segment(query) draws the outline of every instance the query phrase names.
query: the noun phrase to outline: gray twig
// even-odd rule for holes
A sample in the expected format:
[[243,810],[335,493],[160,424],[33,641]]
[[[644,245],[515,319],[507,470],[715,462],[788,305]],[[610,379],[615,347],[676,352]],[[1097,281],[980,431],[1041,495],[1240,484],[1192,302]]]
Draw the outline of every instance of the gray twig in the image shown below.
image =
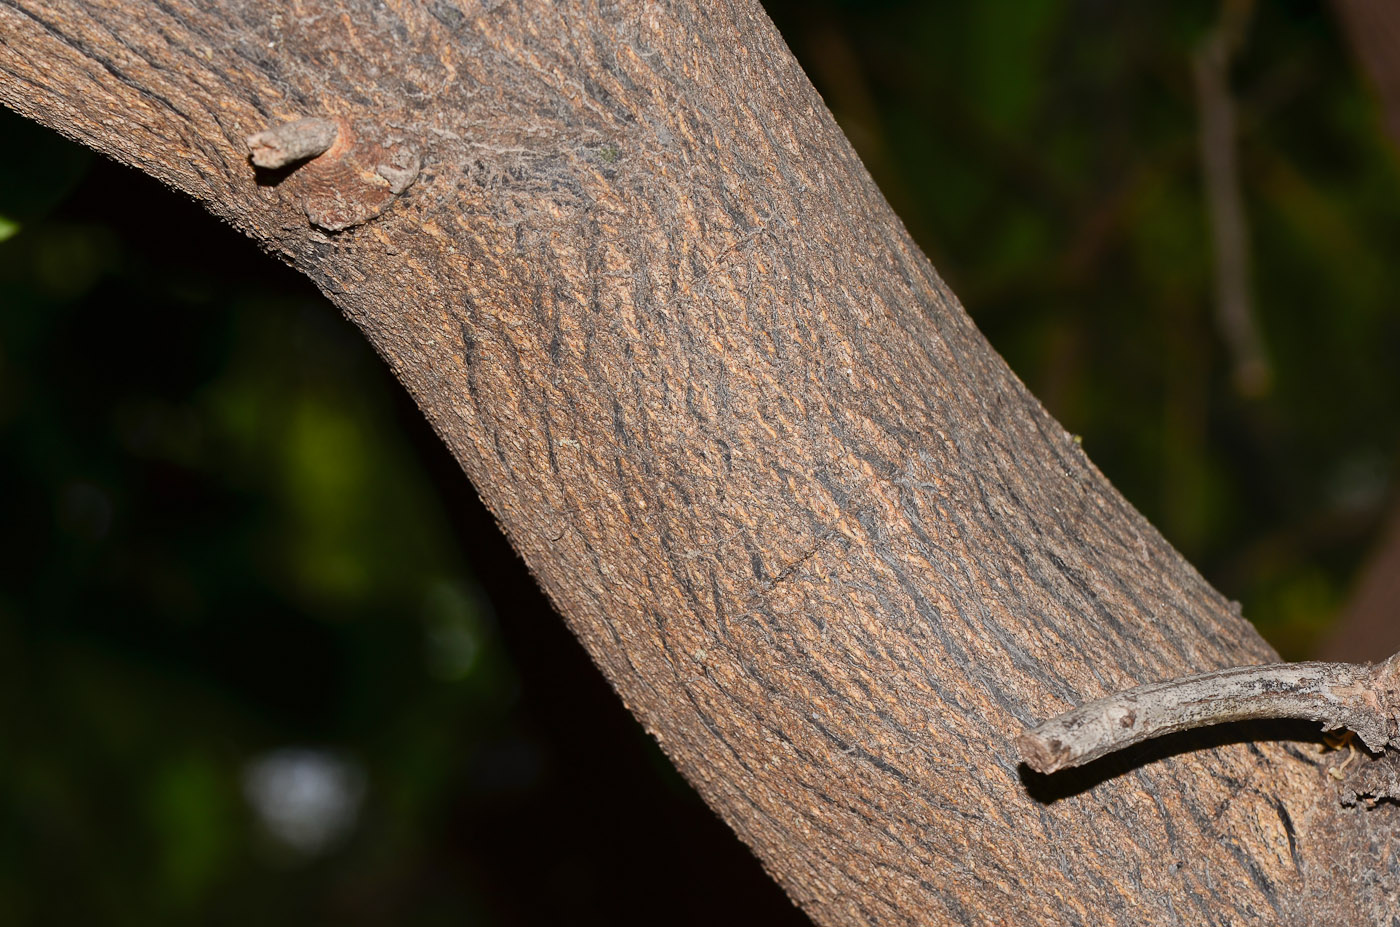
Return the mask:
[[1311,662],[1238,667],[1135,688],[1088,703],[1026,731],[1017,739],[1024,761],[1033,769],[1044,774],[1084,764],[1113,752],[1159,736],[1230,721],[1293,718],[1322,722],[1324,731],[1345,728],[1354,731],[1370,751],[1379,752],[1393,744],[1400,747],[1400,653],[1378,665]]
[[307,118],[276,126],[250,136],[246,140],[250,150],[250,156],[255,166],[267,169],[278,169],[294,163],[321,155],[333,145],[338,135],[338,125],[334,120],[319,118]]

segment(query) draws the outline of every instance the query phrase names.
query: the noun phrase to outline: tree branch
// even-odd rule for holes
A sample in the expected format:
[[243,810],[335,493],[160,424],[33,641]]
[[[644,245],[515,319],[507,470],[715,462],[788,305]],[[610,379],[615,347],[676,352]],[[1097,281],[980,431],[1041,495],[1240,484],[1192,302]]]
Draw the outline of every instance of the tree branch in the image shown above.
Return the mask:
[[1400,721],[1400,657],[1400,653],[1378,665],[1316,662],[1286,663],[1239,667],[1136,687],[1083,705],[1032,728],[1017,739],[1025,763],[1041,774],[1079,766],[1152,738],[1225,722],[1287,718],[1322,722],[1324,731],[1346,728],[1356,733],[1369,749],[1378,753],[1395,741]]
[[[1277,743],[1215,751],[1195,763],[1158,763],[1047,807],[1019,787],[1014,736],[1041,705],[1137,678],[1160,678],[1276,658],[1254,629],[1123,499],[989,346],[894,215],[755,0],[386,0],[84,2],[80,0],[3,0],[0,4],[0,102],[182,189],[309,276],[370,339],[451,449],[516,548],[628,707],[797,902],[821,925],[1093,922],[1108,927],[1162,923],[1371,923],[1394,902],[1383,852],[1400,828],[1391,808],[1345,817],[1319,794],[1317,766]],[[248,135],[295,114],[337,120],[335,145],[268,184],[249,162]]]

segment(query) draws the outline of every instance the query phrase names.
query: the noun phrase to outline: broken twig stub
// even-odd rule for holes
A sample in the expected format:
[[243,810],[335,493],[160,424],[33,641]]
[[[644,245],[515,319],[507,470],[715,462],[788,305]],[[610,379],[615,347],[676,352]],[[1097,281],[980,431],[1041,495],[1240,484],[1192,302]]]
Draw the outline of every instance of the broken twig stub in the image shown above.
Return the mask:
[[1017,740],[1023,759],[1035,772],[1048,773],[1084,764],[1154,737],[1226,722],[1282,718],[1306,719],[1323,723],[1323,730],[1350,729],[1374,753],[1400,741],[1400,657],[1399,653],[1379,665],[1311,662],[1239,667],[1141,686],[1093,701],[1027,730]]
[[307,118],[276,126],[250,136],[246,139],[250,152],[250,158],[256,167],[267,169],[278,169],[324,154],[335,142],[340,128],[334,120],[321,118]]

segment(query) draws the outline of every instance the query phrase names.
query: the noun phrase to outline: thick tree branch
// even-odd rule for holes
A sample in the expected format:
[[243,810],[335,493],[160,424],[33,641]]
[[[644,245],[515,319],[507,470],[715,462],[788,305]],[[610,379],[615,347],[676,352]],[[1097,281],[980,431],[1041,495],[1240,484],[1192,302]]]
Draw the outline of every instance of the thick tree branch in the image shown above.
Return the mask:
[[[1368,923],[1393,904],[1394,873],[1382,862],[1398,831],[1394,807],[1344,814],[1314,759],[1283,744],[1238,745],[1157,763],[1045,805],[1021,781],[1014,735],[1050,704],[1068,705],[1130,684],[1275,658],[1257,634],[1120,496],[994,354],[893,214],[754,0],[586,3],[536,0],[302,0],[276,5],[249,2],[0,0],[0,101],[184,191],[307,274],[369,337],[461,463],[513,543],[629,708],[799,904],[821,924]],[[260,178],[248,159],[247,136],[302,117],[337,121],[335,146],[277,178]]]

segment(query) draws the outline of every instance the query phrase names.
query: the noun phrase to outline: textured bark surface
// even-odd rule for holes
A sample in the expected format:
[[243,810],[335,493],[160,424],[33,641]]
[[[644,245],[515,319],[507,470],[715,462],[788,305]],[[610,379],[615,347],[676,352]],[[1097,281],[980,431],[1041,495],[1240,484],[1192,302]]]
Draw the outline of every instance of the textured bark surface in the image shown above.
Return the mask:
[[[1049,781],[1019,769],[1014,739],[1026,725],[1112,689],[1274,657],[1252,628],[1132,510],[992,352],[893,215],[766,17],[752,2],[325,2],[0,0],[0,101],[184,191],[306,273],[368,335],[462,464],[522,556],[629,707],[792,897],[822,924],[1388,923],[1397,883],[1397,808],[1344,807],[1312,744],[1238,742],[1240,731],[1194,753],[1187,744]],[[272,176],[254,174],[245,139],[270,125],[304,118],[337,120],[336,146],[320,158]]]

